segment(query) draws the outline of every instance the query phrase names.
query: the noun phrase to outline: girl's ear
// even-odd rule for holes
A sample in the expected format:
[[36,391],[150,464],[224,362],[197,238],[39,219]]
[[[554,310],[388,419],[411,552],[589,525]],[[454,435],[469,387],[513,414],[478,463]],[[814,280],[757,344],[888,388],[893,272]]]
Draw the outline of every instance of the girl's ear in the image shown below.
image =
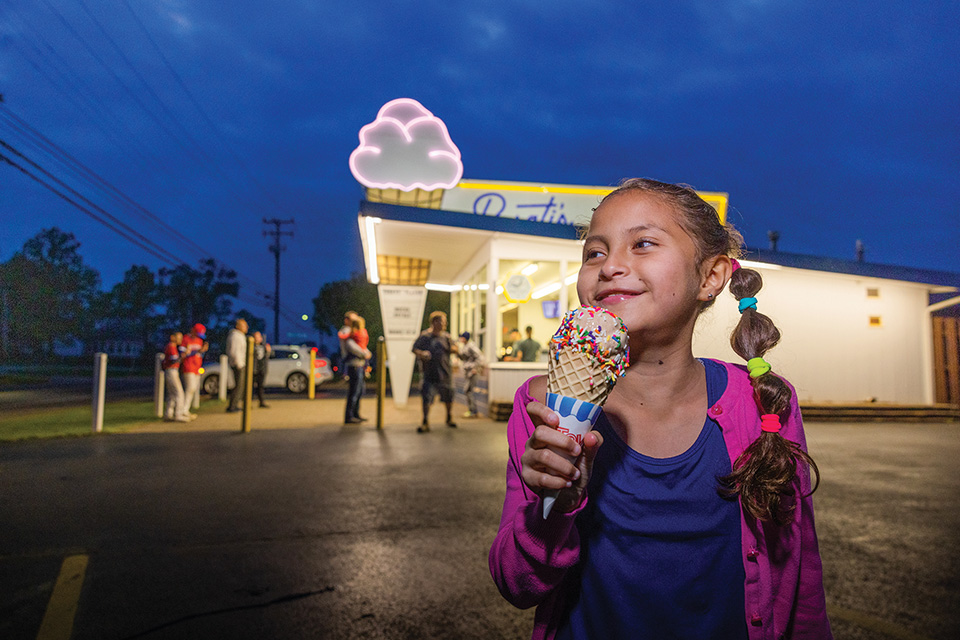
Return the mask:
[[698,300],[705,301],[715,300],[723,290],[729,281],[732,274],[732,264],[730,258],[725,255],[719,255],[707,259],[703,262],[701,271],[702,277]]

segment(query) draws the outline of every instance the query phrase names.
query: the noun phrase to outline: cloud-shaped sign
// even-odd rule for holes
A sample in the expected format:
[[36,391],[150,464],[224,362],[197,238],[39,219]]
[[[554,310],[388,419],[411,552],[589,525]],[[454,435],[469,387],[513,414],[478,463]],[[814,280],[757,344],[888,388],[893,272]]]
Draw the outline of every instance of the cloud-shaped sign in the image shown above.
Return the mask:
[[461,178],[463,171],[460,152],[451,139],[444,123],[414,99],[400,98],[386,103],[380,110],[375,121],[364,126],[359,133],[360,145],[351,153],[349,161],[351,172],[362,185],[374,188],[390,188],[408,191],[418,188],[429,190],[454,187]]

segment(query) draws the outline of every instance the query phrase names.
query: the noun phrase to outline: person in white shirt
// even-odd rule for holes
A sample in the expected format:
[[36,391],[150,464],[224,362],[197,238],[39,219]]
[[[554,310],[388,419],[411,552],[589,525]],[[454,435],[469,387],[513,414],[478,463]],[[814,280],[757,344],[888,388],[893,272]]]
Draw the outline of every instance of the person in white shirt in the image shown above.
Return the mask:
[[463,332],[459,338],[460,345],[458,354],[465,381],[464,393],[467,399],[468,411],[462,416],[466,418],[477,417],[478,413],[476,398],[476,391],[478,379],[483,372],[485,364],[485,357],[476,344],[470,339],[472,335],[468,332]]
[[226,411],[231,412],[239,411],[244,391],[245,369],[247,345],[246,334],[248,330],[248,324],[244,318],[237,318],[234,329],[229,331],[226,341],[226,354],[228,358],[228,363],[233,373],[234,379],[234,387],[231,393]]

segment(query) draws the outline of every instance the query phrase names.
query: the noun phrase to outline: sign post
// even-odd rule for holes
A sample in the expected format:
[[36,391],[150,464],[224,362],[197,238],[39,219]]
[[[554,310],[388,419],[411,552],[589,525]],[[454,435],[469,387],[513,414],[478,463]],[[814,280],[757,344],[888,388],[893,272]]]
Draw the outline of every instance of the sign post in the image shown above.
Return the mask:
[[[218,396],[218,400],[224,403],[227,399],[227,377],[230,370],[228,355],[220,355],[220,369]],[[234,384],[239,384],[240,381],[236,380],[235,379]]]
[[[242,429],[242,433],[249,433],[251,426],[252,387],[253,379],[253,361],[254,339],[252,336],[247,336],[246,364],[241,374],[243,377],[243,396]],[[241,384],[241,381],[237,380],[234,384]]]
[[165,383],[162,367],[164,357],[164,353],[157,353],[155,357],[154,400],[156,418],[162,418],[164,414],[164,405]]
[[92,410],[92,431],[95,433],[100,433],[103,427],[105,394],[105,385],[107,365],[107,354],[101,352],[94,355],[94,376]]
[[382,431],[383,425],[383,405],[385,397],[386,381],[386,349],[385,340],[383,336],[378,339],[377,348],[377,429]]
[[395,406],[401,408],[406,406],[409,395],[415,359],[412,349],[413,344],[419,335],[426,301],[427,290],[421,286],[379,284],[378,289],[383,325],[386,350],[390,355],[390,368],[391,388]]

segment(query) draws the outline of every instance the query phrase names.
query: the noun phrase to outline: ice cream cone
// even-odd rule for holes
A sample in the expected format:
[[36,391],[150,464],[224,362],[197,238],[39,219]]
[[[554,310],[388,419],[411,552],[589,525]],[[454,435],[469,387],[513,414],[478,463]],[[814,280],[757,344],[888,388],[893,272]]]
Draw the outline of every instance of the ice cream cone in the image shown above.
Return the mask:
[[598,405],[602,405],[612,388],[603,374],[602,368],[594,357],[586,353],[569,349],[557,349],[555,344],[550,343],[550,366],[548,370],[548,388],[554,393]]
[[[626,327],[620,319],[603,308],[582,307],[566,314],[557,332],[551,340],[547,379],[547,405],[561,416],[558,429],[582,445],[584,436],[592,429],[601,412],[601,408],[618,379],[622,375],[629,362]],[[558,491],[547,491],[543,499],[543,519],[547,518],[558,495]]]
[[444,192],[443,187],[429,191],[418,188],[408,191],[404,191],[397,189],[386,189],[366,187],[366,199],[370,202],[378,202],[432,209],[440,209]]

